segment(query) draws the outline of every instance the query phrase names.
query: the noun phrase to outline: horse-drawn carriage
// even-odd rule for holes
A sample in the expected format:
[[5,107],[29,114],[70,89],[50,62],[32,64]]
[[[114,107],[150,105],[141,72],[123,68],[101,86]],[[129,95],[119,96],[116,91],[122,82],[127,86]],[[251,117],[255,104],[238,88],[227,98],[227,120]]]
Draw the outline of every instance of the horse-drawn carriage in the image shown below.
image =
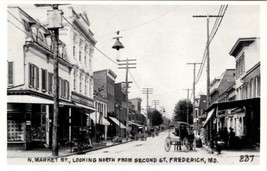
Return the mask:
[[[193,128],[192,126],[185,122],[177,122],[169,126],[169,132],[168,136],[165,140],[165,151],[168,152],[170,151],[172,145],[174,146],[174,150],[185,150],[183,151],[195,150],[196,148],[195,144],[195,139],[194,135]],[[173,129],[174,127],[174,133],[173,131],[174,136],[171,136],[170,131],[170,129]]]

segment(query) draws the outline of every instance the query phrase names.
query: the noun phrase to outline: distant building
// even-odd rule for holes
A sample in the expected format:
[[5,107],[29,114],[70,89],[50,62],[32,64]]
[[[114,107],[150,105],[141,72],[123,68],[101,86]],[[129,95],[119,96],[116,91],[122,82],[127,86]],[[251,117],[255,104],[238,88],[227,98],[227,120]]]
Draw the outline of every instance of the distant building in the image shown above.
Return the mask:
[[195,103],[195,112],[196,118],[194,122],[194,129],[195,127],[197,131],[200,135],[201,128],[203,127],[203,124],[206,118],[205,110],[207,106],[206,101],[206,95],[203,95],[201,94],[195,98],[196,102]]
[[113,137],[119,134],[119,127],[120,127],[125,130],[125,125],[120,122],[121,118],[118,121],[118,115],[116,112],[117,109],[115,97],[115,80],[117,76],[111,69],[106,69],[102,70],[96,71],[94,73],[94,86],[95,94],[96,96],[100,96],[105,99],[107,100],[107,118],[110,123],[110,125],[108,128],[108,132],[107,136],[109,137]]

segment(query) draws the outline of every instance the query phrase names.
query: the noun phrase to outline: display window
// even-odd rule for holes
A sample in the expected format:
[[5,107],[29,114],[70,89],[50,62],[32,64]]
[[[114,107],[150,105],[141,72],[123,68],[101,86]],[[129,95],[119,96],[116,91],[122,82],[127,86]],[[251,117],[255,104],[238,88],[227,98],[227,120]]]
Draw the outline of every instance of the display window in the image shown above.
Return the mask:
[[16,120],[8,120],[7,123],[7,138],[8,142],[22,142],[26,141],[24,139],[24,123],[20,121]]

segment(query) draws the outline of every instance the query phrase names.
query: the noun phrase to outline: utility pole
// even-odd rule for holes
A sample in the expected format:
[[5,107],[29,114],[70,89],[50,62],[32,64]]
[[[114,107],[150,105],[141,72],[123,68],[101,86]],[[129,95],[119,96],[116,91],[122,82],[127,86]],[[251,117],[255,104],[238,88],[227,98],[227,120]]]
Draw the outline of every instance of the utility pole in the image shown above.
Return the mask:
[[[195,71],[196,65],[203,64],[201,63],[187,63],[187,65],[193,65],[193,118],[197,118],[196,114],[195,113]],[[194,121],[193,122],[194,124]],[[194,128],[195,130],[195,127]]]
[[156,108],[156,106],[159,105],[159,100],[153,100],[152,103],[152,105],[155,105],[155,110]]
[[130,62],[134,62],[137,60],[135,59],[130,59],[126,58],[126,60],[116,60],[120,63],[117,65],[121,65],[123,67],[117,67],[120,69],[126,69],[126,82],[125,80],[126,86],[126,103],[127,107],[126,118],[126,140],[128,140],[128,120],[129,118],[128,119],[129,113],[129,104],[128,93],[129,93],[128,90],[130,81],[129,83],[128,79],[128,75],[129,69],[134,69],[136,65],[136,63],[132,63]]
[[37,4],[34,6],[39,7],[43,7],[50,6],[54,9],[52,10],[48,10],[47,12],[48,20],[48,24],[47,28],[53,32],[52,38],[53,46],[54,69],[54,79],[53,83],[54,91],[54,105],[53,116],[52,135],[52,155],[54,156],[58,156],[58,123],[59,103],[59,93],[58,74],[58,50],[59,30],[61,28],[63,28],[62,17],[63,13],[62,10],[59,10],[58,7],[60,4]]
[[207,108],[209,107],[210,101],[210,57],[209,46],[210,42],[209,33],[209,18],[211,18],[224,17],[221,15],[212,15],[206,14],[208,15],[195,15],[192,17],[197,18],[207,18],[207,40],[206,44],[207,52]]
[[183,89],[187,91],[187,104],[186,102],[187,106],[187,123],[189,124],[189,109],[188,108],[189,108],[188,104],[189,100],[189,91],[193,89]]
[[[155,110],[157,110],[156,106],[159,105],[159,100],[153,100],[152,103],[152,105],[155,105]],[[152,125],[153,117],[153,112],[151,115],[151,123]]]
[[149,109],[149,94],[153,94],[153,88],[143,88],[142,90],[142,94],[146,94],[147,98],[147,115],[149,122],[150,126],[151,124],[151,118],[150,120],[151,116],[148,115]]

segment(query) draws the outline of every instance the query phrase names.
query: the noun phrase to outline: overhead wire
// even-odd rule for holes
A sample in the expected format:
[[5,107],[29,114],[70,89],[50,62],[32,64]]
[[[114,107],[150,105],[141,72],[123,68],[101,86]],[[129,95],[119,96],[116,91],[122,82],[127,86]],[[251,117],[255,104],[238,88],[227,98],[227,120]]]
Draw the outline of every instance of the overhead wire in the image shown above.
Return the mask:
[[[171,9],[158,16],[154,18],[139,24],[133,26],[126,28],[128,27],[120,29],[119,30],[120,31],[126,31],[134,29],[150,23],[166,15],[178,7],[175,7]],[[98,36],[98,38],[100,37],[107,36],[107,35],[116,33],[118,30],[115,31],[104,34],[100,36]]]
[[217,32],[223,19],[228,6],[227,4],[225,8],[225,5],[221,5],[220,9],[218,13],[218,15],[222,15],[222,17],[218,17],[215,22],[212,30],[211,33],[209,42],[207,42],[202,59],[202,63],[199,69],[195,83],[196,85],[200,79],[201,76],[204,68],[205,63],[207,56],[206,57],[207,51],[207,46],[209,46],[209,45],[213,39]]

